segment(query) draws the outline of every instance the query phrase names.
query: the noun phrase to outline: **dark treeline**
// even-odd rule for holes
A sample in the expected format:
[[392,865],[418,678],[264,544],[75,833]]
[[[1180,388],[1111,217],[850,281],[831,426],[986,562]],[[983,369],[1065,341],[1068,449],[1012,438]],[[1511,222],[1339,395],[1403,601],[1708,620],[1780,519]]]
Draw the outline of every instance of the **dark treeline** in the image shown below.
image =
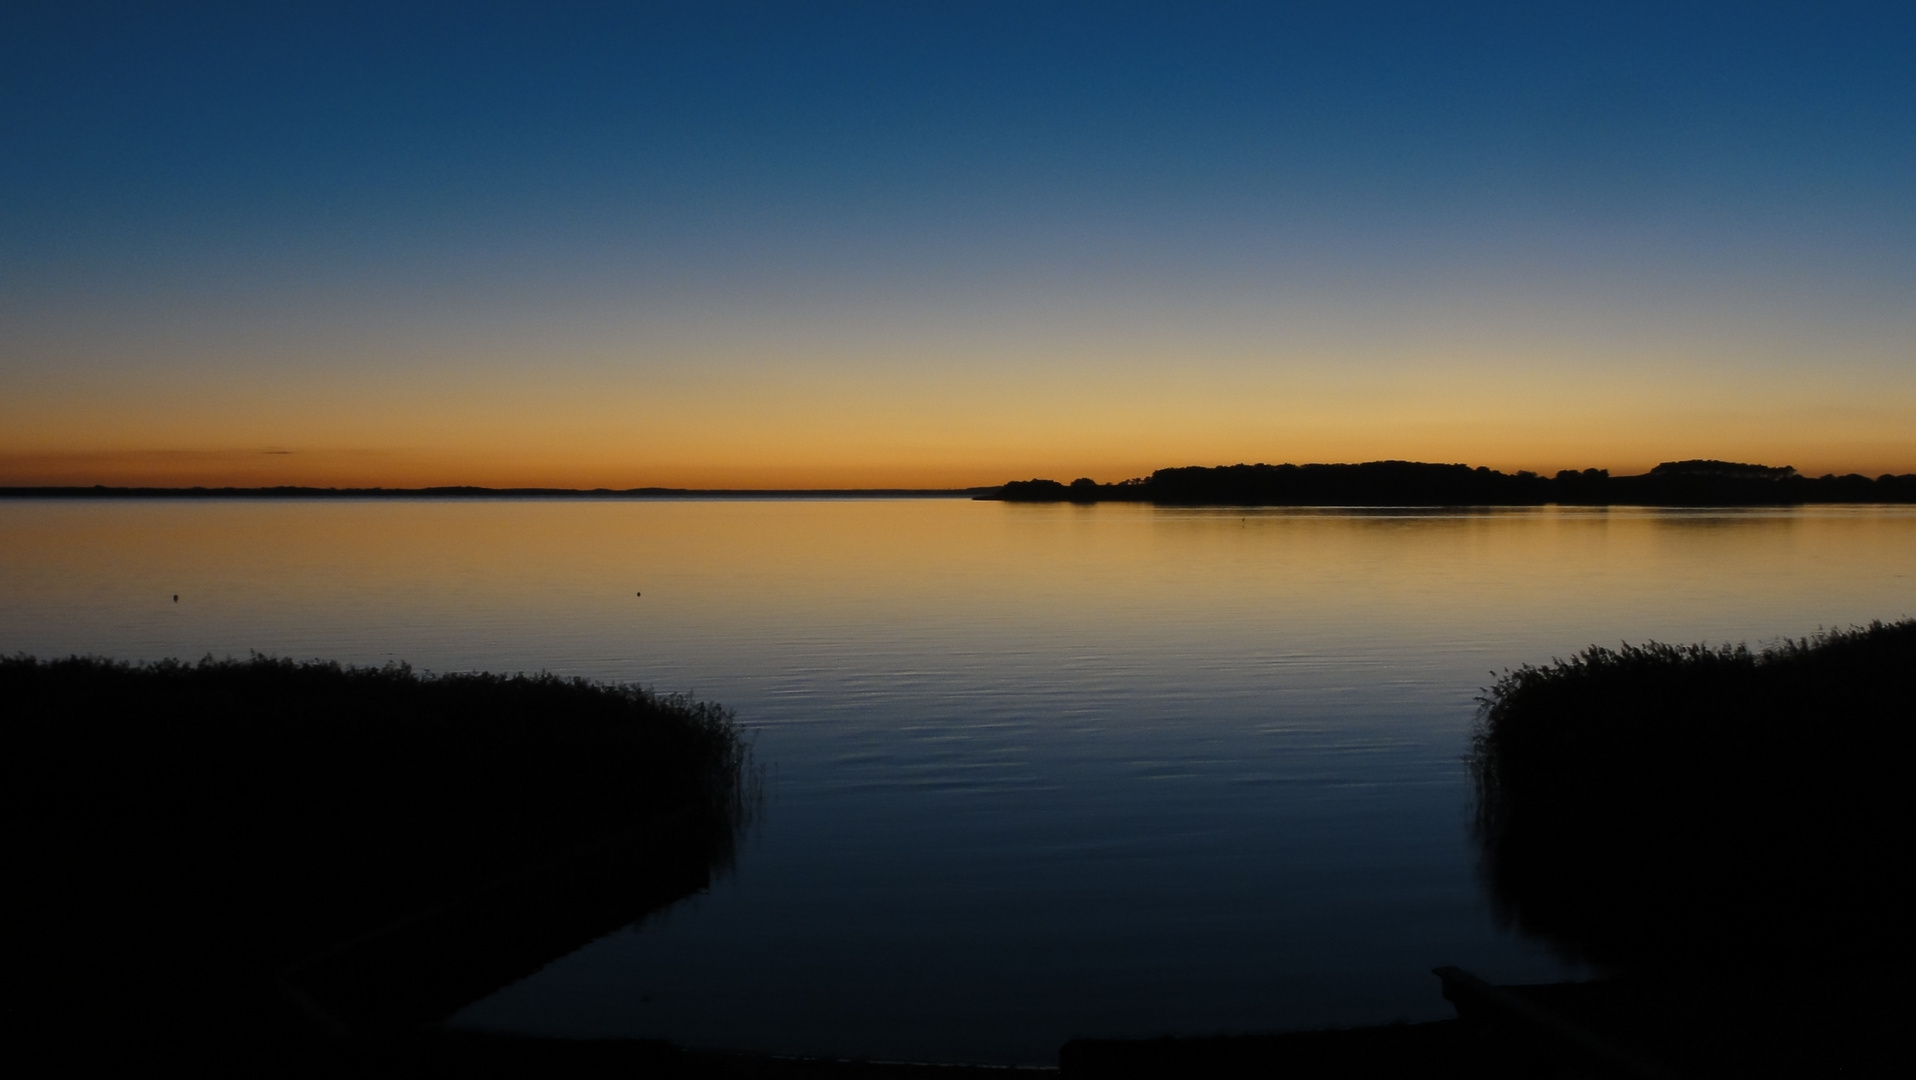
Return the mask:
[[1768,648],[1650,645],[1613,650],[1593,647],[1572,659],[1506,673],[1485,696],[1472,761],[1477,793],[1477,833],[1492,894],[1516,926],[1575,956],[1615,971],[1894,973],[1911,959],[1913,889],[1905,865],[1916,834],[1916,621],[1908,619]]
[[1076,502],[1127,501],[1174,505],[1366,506],[1509,506],[1548,505],[1751,506],[1817,503],[1916,503],[1916,475],[1804,477],[1791,468],[1702,460],[1663,463],[1642,476],[1612,476],[1605,470],[1561,471],[1552,478],[1526,471],[1509,474],[1479,466],[1392,461],[1345,464],[1194,466],[1159,470],[1146,477],[1105,485],[1083,477],[1067,485],[1051,480],[1012,481],[982,498],[1024,502]]
[[402,666],[365,670],[273,659],[132,666],[84,657],[46,662],[23,657],[0,660],[6,783],[18,812],[12,898],[32,945],[17,972],[35,987],[36,1022],[83,1029],[86,1046],[235,1048],[303,1036],[314,1025],[368,1030],[430,1022],[706,883],[709,872],[727,864],[749,800],[747,752],[727,712],[711,704],[550,676],[420,675]]

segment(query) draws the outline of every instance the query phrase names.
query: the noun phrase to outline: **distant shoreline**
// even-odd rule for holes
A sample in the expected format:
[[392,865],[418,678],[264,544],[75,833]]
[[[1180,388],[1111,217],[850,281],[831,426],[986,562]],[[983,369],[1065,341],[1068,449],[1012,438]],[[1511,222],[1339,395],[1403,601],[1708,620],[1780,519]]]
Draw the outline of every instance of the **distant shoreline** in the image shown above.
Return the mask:
[[1111,485],[1083,477],[1066,484],[1048,478],[1009,482],[985,497],[1014,502],[1055,503],[1135,502],[1155,505],[1344,507],[1585,506],[1772,507],[1811,504],[1916,504],[1916,474],[1805,477],[1791,467],[1697,459],[1662,463],[1643,475],[1613,477],[1603,469],[1563,470],[1550,478],[1527,470],[1510,474],[1480,466],[1387,460],[1350,464],[1247,464],[1169,468]]
[[264,487],[0,486],[0,499],[393,500],[830,500],[953,499],[1037,503],[1124,502],[1176,506],[1276,506],[1336,508],[1521,507],[1525,506],[1774,507],[1814,504],[1916,504],[1916,474],[1803,476],[1791,467],[1696,459],[1662,463],[1643,475],[1613,477],[1605,469],[1563,470],[1550,477],[1525,470],[1510,474],[1480,466],[1388,460],[1345,464],[1247,464],[1169,468],[1116,483],[1035,479],[964,488],[813,488],[807,489],[636,487],[630,489],[454,486],[409,488],[278,486]]
[[463,486],[412,488],[344,488],[295,486],[235,487],[0,486],[0,499],[511,499],[532,500],[767,499],[972,499],[991,496],[1000,490],[997,486],[943,489],[874,488],[816,489],[709,489],[648,487],[628,489],[506,488]]

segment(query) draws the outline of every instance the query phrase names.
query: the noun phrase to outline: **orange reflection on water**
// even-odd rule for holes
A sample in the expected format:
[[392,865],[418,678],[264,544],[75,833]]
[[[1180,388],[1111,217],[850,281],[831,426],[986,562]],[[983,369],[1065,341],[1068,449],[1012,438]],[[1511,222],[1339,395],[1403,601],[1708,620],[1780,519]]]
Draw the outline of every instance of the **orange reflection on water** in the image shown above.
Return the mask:
[[1161,645],[1228,656],[1275,648],[1324,649],[1380,641],[1507,640],[1514,662],[1621,638],[1767,638],[1916,611],[1916,512],[1891,507],[1712,512],[1558,509],[1403,513],[1007,505],[959,500],[369,501],[15,502],[0,504],[1,649],[151,656],[262,649],[306,655],[331,647],[341,658],[609,670],[673,650],[675,635],[792,641],[814,636],[946,635],[956,648],[991,650],[1034,639],[1122,652]]

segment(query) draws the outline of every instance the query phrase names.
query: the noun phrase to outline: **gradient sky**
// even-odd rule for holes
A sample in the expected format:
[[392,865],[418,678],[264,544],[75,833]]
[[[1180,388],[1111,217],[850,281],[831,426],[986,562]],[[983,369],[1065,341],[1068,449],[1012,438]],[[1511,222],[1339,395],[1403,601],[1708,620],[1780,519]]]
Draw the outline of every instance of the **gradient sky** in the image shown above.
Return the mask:
[[1842,472],[1916,472],[1916,6],[962,3],[582,5],[39,5],[14,2],[0,25],[0,483],[945,486],[1036,476],[1120,479],[1166,465],[1411,458],[1541,470],[1715,457]]

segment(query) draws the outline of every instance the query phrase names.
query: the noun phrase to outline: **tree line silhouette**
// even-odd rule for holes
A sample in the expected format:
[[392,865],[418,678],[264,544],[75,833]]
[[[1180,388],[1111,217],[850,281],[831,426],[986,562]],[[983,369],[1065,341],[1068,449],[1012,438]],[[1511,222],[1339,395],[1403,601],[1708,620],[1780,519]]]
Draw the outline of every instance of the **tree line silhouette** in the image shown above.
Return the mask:
[[1543,505],[1775,506],[1817,503],[1916,503],[1916,474],[1805,477],[1792,468],[1709,460],[1665,462],[1642,475],[1612,476],[1606,469],[1563,470],[1549,477],[1528,471],[1506,473],[1489,468],[1392,460],[1350,464],[1241,464],[1212,467],[1195,466],[1160,469],[1147,476],[1104,485],[1083,477],[1066,484],[1050,479],[1014,480],[979,498],[1018,502],[1139,502],[1173,505],[1370,506],[1530,506]]

